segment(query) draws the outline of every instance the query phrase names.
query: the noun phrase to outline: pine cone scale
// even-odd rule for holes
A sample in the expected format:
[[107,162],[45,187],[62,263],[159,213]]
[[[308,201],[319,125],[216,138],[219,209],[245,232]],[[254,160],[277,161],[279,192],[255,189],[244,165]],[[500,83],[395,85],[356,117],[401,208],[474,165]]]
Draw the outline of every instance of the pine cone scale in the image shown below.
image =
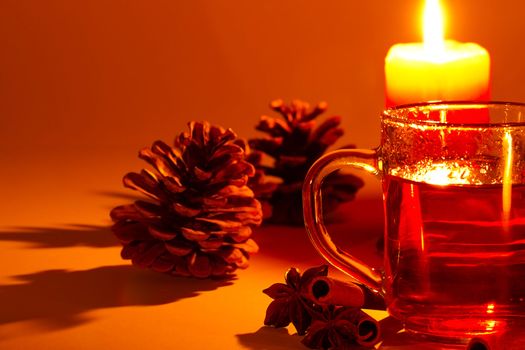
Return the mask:
[[259,248],[255,241],[251,239],[249,239],[241,243],[239,243],[233,244],[233,246],[242,250],[243,251],[250,253],[254,253],[258,252]]
[[110,216],[112,220],[116,221],[121,219],[140,220],[144,217],[142,213],[137,209],[135,205],[131,204],[127,204],[129,205],[123,205],[113,208],[110,213]]
[[164,255],[162,255],[156,259],[151,266],[151,267],[154,271],[159,272],[165,273],[170,271],[174,268],[175,264],[174,260]]
[[196,277],[201,278],[205,278],[211,275],[212,271],[212,267],[210,259],[207,255],[203,255],[195,253],[188,258],[188,269],[191,274]]
[[150,235],[159,240],[166,241],[168,241],[173,239],[179,234],[176,232],[160,229],[158,227],[150,226],[148,228],[148,233],[149,231]]
[[150,239],[149,233],[146,228],[142,224],[137,221],[126,220],[117,221],[112,227],[112,229],[116,237],[124,244],[128,244],[134,241],[146,241]]
[[181,230],[182,235],[188,240],[197,242],[207,240],[210,236],[212,234],[203,231],[195,230],[186,227],[182,227]]
[[158,243],[153,243],[146,245],[141,249],[141,253],[134,256],[133,263],[141,267],[150,267],[155,261],[165,250],[162,244]]
[[154,199],[158,200],[164,197],[164,195],[158,187],[157,183],[152,181],[146,177],[142,174],[134,173],[128,173],[123,180],[125,186],[131,189],[137,190],[150,197]]
[[165,242],[165,247],[169,253],[170,253],[175,256],[181,257],[186,256],[193,251],[193,246],[189,243],[185,241],[171,242],[167,241],[169,242]]
[[181,176],[178,174],[176,165],[171,162],[169,158],[162,153],[158,153],[154,152],[151,148],[143,148],[139,153],[139,157],[147,162],[155,168],[161,175],[165,177],[170,176]]
[[181,203],[174,203],[171,207],[175,213],[182,217],[194,217],[198,215],[202,212],[202,208],[193,208]]
[[224,220],[200,217],[195,219],[201,222],[212,224],[219,228],[222,232],[235,232],[242,228],[243,224],[239,222],[231,220]]
[[177,178],[169,177],[165,177],[162,182],[163,186],[171,193],[175,194],[183,192],[185,189],[184,187]]
[[160,206],[156,205],[153,203],[140,200],[136,201],[135,201],[134,205],[132,205],[142,216],[146,218],[150,218],[157,217],[162,214],[162,209]]

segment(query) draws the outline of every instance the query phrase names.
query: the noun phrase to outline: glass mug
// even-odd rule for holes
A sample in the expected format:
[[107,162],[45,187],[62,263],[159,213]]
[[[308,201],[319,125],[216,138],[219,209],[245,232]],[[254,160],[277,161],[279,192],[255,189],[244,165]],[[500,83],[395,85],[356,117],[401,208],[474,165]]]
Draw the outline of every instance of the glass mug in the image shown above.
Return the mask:
[[[502,331],[524,319],[525,313],[525,104],[510,103],[443,102],[403,106],[384,111],[381,118],[381,146],[374,150],[345,149],[332,152],[321,157],[308,171],[303,190],[303,202],[305,225],[311,241],[320,254],[330,263],[385,298],[389,314],[403,322],[407,331],[440,338],[455,339]],[[336,246],[332,241],[323,223],[321,185],[325,177],[345,167],[360,168],[382,179],[385,222],[384,271],[374,269]]]

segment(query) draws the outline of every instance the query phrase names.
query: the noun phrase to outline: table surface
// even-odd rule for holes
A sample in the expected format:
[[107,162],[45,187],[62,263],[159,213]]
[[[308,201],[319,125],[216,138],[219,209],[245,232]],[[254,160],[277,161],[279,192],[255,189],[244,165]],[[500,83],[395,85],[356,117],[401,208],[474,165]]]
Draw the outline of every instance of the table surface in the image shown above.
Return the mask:
[[[250,267],[237,273],[231,280],[217,281],[174,277],[136,268],[120,258],[120,245],[109,230],[109,210],[116,205],[130,202],[135,194],[121,186],[121,178],[126,172],[138,170],[144,165],[128,150],[78,149],[20,150],[1,154],[3,167],[0,179],[3,196],[0,209],[0,349],[109,349],[113,348],[142,349],[146,347],[162,349],[305,349],[293,328],[277,329],[263,326],[265,311],[271,299],[261,291],[275,282],[282,282],[284,273],[291,265],[303,269],[324,263],[310,244],[303,227],[265,226],[257,229],[253,236],[260,246],[260,252],[252,257]],[[380,196],[371,196],[346,205],[339,212],[339,218],[331,227],[336,240],[343,245],[352,240],[352,252],[374,265],[382,263],[374,245],[383,230]],[[420,343],[404,334],[386,334],[381,349],[446,349],[436,344]],[[386,317],[386,312],[376,311],[371,314],[378,319]],[[332,276],[345,277],[331,269]]]

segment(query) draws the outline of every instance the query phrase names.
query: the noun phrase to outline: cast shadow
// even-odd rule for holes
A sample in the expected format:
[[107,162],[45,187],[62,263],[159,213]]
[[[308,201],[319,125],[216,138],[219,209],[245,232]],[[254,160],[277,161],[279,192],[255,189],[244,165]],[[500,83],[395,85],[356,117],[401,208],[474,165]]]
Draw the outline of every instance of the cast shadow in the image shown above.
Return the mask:
[[[382,253],[377,249],[378,241],[383,235],[383,210],[381,198],[368,198],[347,203],[338,208],[337,219],[325,224],[335,244],[341,248],[373,266],[382,266]],[[304,227],[266,224],[255,229],[253,237],[260,247],[259,255],[285,261],[303,266],[326,263],[315,249],[312,244]]]
[[287,328],[276,328],[263,326],[253,333],[241,334],[236,335],[240,344],[248,349],[257,350],[284,350],[291,349],[304,350],[305,346],[301,342],[302,337],[294,335],[289,335]]
[[[63,248],[77,246],[101,248],[107,247],[118,246],[119,242],[111,231],[109,226],[105,226],[81,224],[70,224],[63,227],[14,227],[0,231],[0,241],[8,241],[29,243],[31,248]],[[137,193],[129,193],[129,191],[95,191],[94,194],[102,196],[126,200],[132,202],[142,197]]]
[[105,226],[76,224],[69,225],[63,228],[43,227],[17,227],[9,231],[0,231],[0,241],[11,241],[29,243],[32,248],[62,248],[75,246],[94,247],[99,248],[110,247],[119,245],[118,239],[114,236],[109,227]]
[[283,260],[290,263],[317,264],[324,262],[311,244],[304,228],[290,226],[272,225],[264,225],[255,229],[252,238],[256,241],[260,248],[257,256],[264,256],[279,260]]
[[104,190],[100,190],[98,191],[93,191],[93,194],[100,196],[114,198],[116,199],[120,199],[133,202],[140,199],[144,199],[144,196],[143,196],[139,193],[135,191],[135,192],[131,190],[123,191],[114,191]]
[[[390,317],[388,317],[380,321],[381,331],[383,340],[377,348],[379,350],[455,350],[464,349],[465,345],[444,344],[433,342],[412,335],[402,331],[402,326],[400,322]],[[289,335],[287,328],[276,328],[263,326],[254,333],[242,334],[237,335],[239,343],[248,349],[255,350],[266,350],[305,349],[300,340],[304,338],[296,335]],[[358,345],[353,345],[347,349],[361,350],[368,349]]]
[[13,277],[21,283],[16,284],[0,285],[0,325],[21,321],[36,321],[41,325],[49,329],[59,329],[72,327],[89,321],[87,312],[103,308],[110,308],[126,306],[142,306],[161,305],[175,302],[181,299],[197,296],[200,292],[213,290],[233,283],[234,278],[209,280],[179,277],[143,270],[127,265],[101,267],[81,271],[49,270],[31,274]]

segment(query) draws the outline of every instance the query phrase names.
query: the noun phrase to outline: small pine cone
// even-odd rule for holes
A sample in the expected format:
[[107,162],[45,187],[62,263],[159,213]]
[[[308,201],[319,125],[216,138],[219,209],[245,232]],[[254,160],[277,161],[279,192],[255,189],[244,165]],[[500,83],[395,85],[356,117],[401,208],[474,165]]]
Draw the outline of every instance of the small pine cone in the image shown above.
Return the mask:
[[247,145],[235,135],[231,129],[226,130],[204,123],[190,122],[189,133],[181,133],[172,147],[161,141],[154,142],[151,148],[143,148],[138,156],[150,164],[155,170],[143,170],[139,173],[129,173],[123,177],[124,186],[139,191],[148,197],[149,201],[139,200],[134,203],[113,208],[110,215],[114,223],[112,230],[124,246],[120,255],[125,259],[131,259],[134,265],[177,275],[192,276],[202,278],[230,274],[238,268],[247,268],[250,253],[256,253],[259,246],[251,239],[252,227],[260,225],[262,218],[261,204],[247,185],[248,179],[255,174],[255,169],[245,158]]
[[[263,204],[265,217],[269,223],[303,225],[302,202],[302,187],[307,171],[320,156],[343,135],[343,130],[340,126],[341,117],[336,116],[329,117],[316,127],[316,120],[327,108],[325,101],[312,108],[305,102],[296,99],[289,105],[284,104],[282,100],[276,100],[270,103],[270,108],[279,113],[282,119],[262,116],[256,129],[267,134],[267,137],[248,140],[251,149],[247,159],[255,166],[257,175],[249,180],[249,185],[254,191],[255,195]],[[349,174],[334,173],[325,180],[323,187],[324,209],[328,212],[333,211],[339,204],[353,199],[356,193],[364,184],[360,178]],[[269,165],[265,163],[265,157],[270,159]],[[344,148],[356,148],[352,144]]]

